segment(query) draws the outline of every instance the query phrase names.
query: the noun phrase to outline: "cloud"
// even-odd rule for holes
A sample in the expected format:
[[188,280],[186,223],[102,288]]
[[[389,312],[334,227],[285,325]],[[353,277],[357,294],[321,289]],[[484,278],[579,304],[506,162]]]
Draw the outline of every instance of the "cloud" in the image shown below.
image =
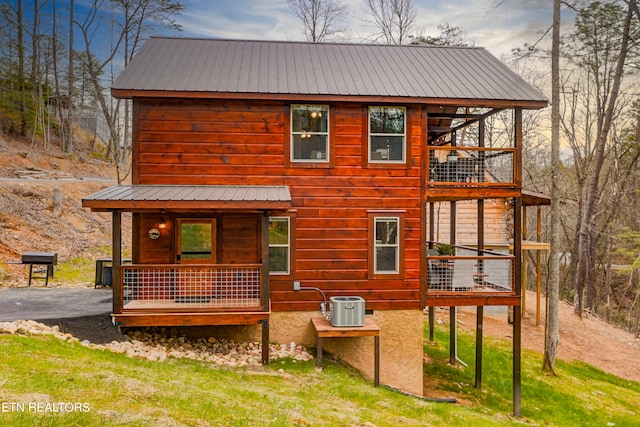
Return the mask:
[[[542,32],[551,25],[552,3],[547,0],[461,0],[454,2],[447,0],[414,0],[420,33],[435,36],[439,34],[438,25],[445,23],[463,28],[471,44],[485,47],[497,56],[508,54],[512,49],[537,40]],[[184,27],[184,36],[240,39],[305,40],[301,21],[290,11],[286,0],[219,0],[215,1],[197,0],[184,0],[185,11],[177,20]],[[370,37],[376,30],[366,13],[363,0],[342,0],[349,8],[348,33],[343,39],[359,42]]]

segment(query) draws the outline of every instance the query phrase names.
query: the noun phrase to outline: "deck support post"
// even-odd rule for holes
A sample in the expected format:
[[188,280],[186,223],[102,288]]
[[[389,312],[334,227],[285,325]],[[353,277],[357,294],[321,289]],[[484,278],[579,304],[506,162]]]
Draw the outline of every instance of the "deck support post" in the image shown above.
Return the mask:
[[122,250],[121,213],[118,209],[112,212],[112,280],[113,302],[113,314],[119,314],[122,312],[123,302],[123,297],[120,268],[122,259]]
[[265,366],[269,364],[269,319],[262,319],[258,321],[262,327],[262,340],[261,347],[262,345],[262,350],[261,354],[262,358],[261,363]]
[[433,306],[429,306],[428,309],[429,334],[429,339],[432,343],[434,340],[435,320],[435,309]]
[[450,309],[450,365],[456,365],[457,344],[456,333],[456,327],[457,329],[456,321],[457,315],[456,317],[457,306],[451,306]]
[[475,388],[480,389],[482,386],[482,358],[483,336],[483,318],[484,306],[478,306],[476,316],[476,350],[475,379]]
[[[457,346],[456,326],[456,307],[451,305],[450,310],[450,364],[455,366],[456,362]],[[450,244],[455,246],[456,240],[457,214],[456,201],[450,201]]]

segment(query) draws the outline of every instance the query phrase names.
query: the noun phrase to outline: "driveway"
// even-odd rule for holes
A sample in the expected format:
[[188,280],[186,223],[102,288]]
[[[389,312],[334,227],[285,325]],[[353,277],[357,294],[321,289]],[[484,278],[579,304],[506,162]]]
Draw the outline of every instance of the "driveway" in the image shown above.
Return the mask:
[[108,288],[68,288],[52,287],[48,288],[38,287],[20,287],[18,288],[0,288],[0,321],[29,320],[62,319],[100,315],[112,312],[112,290]]
[[57,325],[62,332],[68,332],[80,340],[86,340],[96,344],[102,344],[114,341],[123,341],[128,339],[112,323],[111,319],[112,305],[112,290],[108,288],[48,288],[25,287],[21,288],[0,288],[0,322],[19,320],[34,320],[51,326]]

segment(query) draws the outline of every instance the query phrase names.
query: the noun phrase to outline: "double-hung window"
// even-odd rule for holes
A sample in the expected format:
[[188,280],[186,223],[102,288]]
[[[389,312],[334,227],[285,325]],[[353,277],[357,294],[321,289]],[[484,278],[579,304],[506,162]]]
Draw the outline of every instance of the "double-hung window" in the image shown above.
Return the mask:
[[375,219],[375,239],[374,246],[375,250],[374,261],[374,270],[375,274],[397,274],[399,271],[399,218],[395,217],[379,217]]
[[308,162],[325,163],[329,162],[330,157],[329,148],[329,105],[291,105],[291,162]]
[[406,108],[402,107],[382,106],[371,106],[369,110],[369,163],[405,163],[406,159]]
[[286,275],[290,273],[290,217],[269,217],[269,266],[271,274],[275,274]]
[[403,244],[404,212],[395,211],[383,212],[372,212],[369,212],[369,278],[399,278],[403,277],[403,265],[404,261],[403,252]]

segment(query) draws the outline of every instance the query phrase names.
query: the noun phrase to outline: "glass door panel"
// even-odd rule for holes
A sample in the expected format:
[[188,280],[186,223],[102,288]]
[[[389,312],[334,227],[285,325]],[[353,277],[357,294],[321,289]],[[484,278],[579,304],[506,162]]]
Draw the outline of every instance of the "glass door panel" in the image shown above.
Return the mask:
[[216,219],[182,219],[178,221],[178,238],[176,259],[178,263],[215,263],[216,257],[216,241],[215,237],[216,229]]

